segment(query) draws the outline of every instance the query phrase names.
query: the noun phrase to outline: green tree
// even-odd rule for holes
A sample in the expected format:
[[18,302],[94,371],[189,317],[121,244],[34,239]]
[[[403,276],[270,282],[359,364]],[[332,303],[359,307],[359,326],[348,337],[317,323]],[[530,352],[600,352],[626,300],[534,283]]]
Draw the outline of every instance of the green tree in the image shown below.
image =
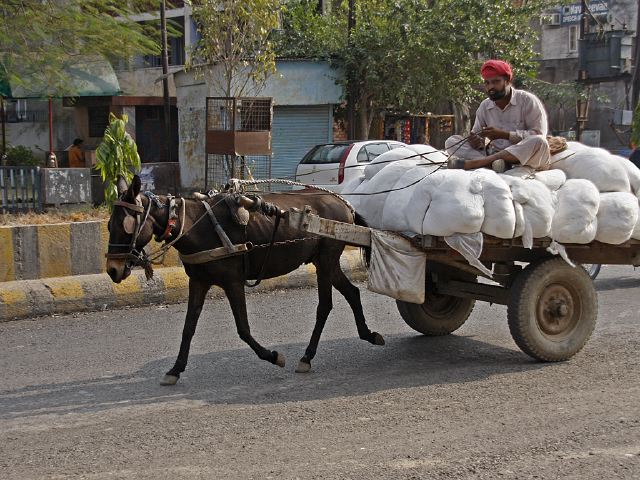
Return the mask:
[[58,95],[74,96],[74,87],[68,80],[66,68],[74,64],[81,55],[101,55],[111,60],[127,58],[136,53],[157,54],[160,50],[157,35],[151,35],[143,26],[127,19],[137,10],[147,10],[151,2],[126,2],[119,0],[0,0],[0,76],[4,76],[13,84],[23,84],[27,80],[29,89],[38,92],[54,92]]
[[500,58],[510,61],[520,76],[533,76],[536,67],[533,47],[536,36],[531,26],[532,18],[538,18],[543,9],[558,2],[538,0],[515,2],[488,0],[355,0],[356,27],[347,39],[347,0],[343,1],[327,18],[313,11],[313,3],[308,0],[294,0],[293,4],[287,9],[279,42],[279,52],[284,55],[313,56],[330,58],[334,65],[355,76],[359,93],[356,104],[359,115],[358,138],[366,138],[375,112],[387,108],[414,111],[433,109],[450,102],[460,110],[481,97],[479,71],[482,61],[488,58]]
[[281,4],[280,0],[196,0],[191,2],[194,18],[197,24],[200,38],[194,49],[191,66],[209,75],[212,83],[227,96],[239,96],[257,92],[264,84],[269,75],[275,72],[275,53],[271,35],[278,26]]
[[99,171],[105,187],[105,199],[111,211],[114,201],[118,198],[117,187],[118,176],[123,176],[129,185],[135,173],[139,172],[141,164],[136,144],[131,135],[126,132],[126,124],[129,117],[125,114],[120,119],[111,112],[108,126],[104,133],[104,137],[96,151],[96,167]]

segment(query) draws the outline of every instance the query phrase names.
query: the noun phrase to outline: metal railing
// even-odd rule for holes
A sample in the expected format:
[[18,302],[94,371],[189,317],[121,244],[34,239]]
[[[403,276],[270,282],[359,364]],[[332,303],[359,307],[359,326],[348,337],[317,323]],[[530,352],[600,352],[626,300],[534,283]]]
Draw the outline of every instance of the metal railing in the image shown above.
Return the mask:
[[30,211],[42,211],[41,182],[40,167],[1,166],[0,171],[0,213],[14,213]]

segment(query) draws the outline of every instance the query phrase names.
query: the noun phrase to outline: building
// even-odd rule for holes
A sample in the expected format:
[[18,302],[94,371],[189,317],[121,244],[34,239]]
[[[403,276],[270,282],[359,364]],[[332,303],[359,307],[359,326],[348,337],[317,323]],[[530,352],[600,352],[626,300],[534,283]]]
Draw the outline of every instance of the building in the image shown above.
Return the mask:
[[[628,148],[631,113],[632,79],[633,69],[632,60],[637,36],[635,30],[637,22],[638,4],[637,0],[611,0],[605,1],[593,0],[588,2],[589,25],[584,44],[584,59],[580,60],[580,33],[581,1],[547,10],[540,20],[540,35],[539,48],[540,56],[539,79],[550,83],[575,82],[581,69],[587,73],[582,85],[592,87],[583,142],[626,153]],[[547,102],[552,132],[567,132],[576,128],[576,105],[574,99],[569,98],[565,101]]]

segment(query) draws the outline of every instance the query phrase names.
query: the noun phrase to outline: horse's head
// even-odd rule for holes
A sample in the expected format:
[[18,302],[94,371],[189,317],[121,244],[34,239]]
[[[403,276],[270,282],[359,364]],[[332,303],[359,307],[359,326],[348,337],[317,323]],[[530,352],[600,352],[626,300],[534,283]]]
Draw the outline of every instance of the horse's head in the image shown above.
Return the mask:
[[153,234],[153,227],[151,222],[147,222],[151,203],[148,198],[140,195],[141,181],[139,177],[135,175],[129,187],[123,178],[119,178],[117,186],[119,196],[114,205],[112,213],[108,223],[109,239],[106,267],[107,273],[115,283],[119,283],[130,275],[132,267],[138,264],[143,258],[143,247],[150,242]]

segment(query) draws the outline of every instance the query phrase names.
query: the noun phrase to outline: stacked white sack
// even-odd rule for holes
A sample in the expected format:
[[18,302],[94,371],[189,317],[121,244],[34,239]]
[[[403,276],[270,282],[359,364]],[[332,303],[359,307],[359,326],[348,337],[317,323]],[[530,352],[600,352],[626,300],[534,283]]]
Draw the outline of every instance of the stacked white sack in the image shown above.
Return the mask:
[[[420,161],[413,158],[409,160],[401,160],[388,163],[382,163],[378,172],[370,179],[366,179],[352,192],[343,191],[341,195],[345,197],[364,218],[371,227],[378,228],[382,228],[382,215],[386,199],[389,194],[389,190],[393,189],[395,184],[402,175]],[[386,153],[377,157],[379,158],[386,154]]]
[[612,157],[622,165],[626,172],[629,179],[631,191],[633,194],[640,198],[640,169],[634,165],[631,161],[621,156],[617,155],[612,155]]
[[533,244],[533,239],[549,236],[551,232],[551,228],[556,202],[555,195],[540,181],[533,179],[523,179],[506,175],[501,176],[509,186],[511,190],[514,200],[522,206],[524,214],[524,230],[522,234],[523,247],[531,248]]
[[412,144],[405,147],[410,150],[411,150],[415,153],[420,155],[419,159],[424,161],[420,163],[427,163],[434,162],[439,164],[443,164],[447,162],[448,157],[443,151],[437,150],[433,147],[429,145],[423,144]]
[[414,195],[414,191],[417,187],[418,183],[438,169],[438,166],[427,165],[427,166],[420,164],[409,169],[399,178],[393,186],[393,191],[388,194],[383,211],[381,228],[393,231],[422,234],[422,221],[431,202],[431,198],[427,196],[419,197]]
[[594,184],[588,180],[578,179],[567,180],[557,193],[557,203],[551,229],[551,237],[559,243],[569,243],[586,244],[591,242],[595,239],[598,227],[597,216],[600,203],[600,195]]
[[413,191],[411,202],[421,202],[425,197],[431,200],[430,204],[423,219],[420,231],[424,234],[438,236],[447,236],[459,233],[473,233],[480,232],[484,218],[481,177],[462,170],[439,170],[421,181]]
[[382,154],[377,157],[366,166],[364,170],[365,180],[371,180],[380,171],[387,166],[399,160],[420,160],[420,158],[416,153],[416,152],[406,147],[401,147],[389,151]]
[[630,192],[629,177],[625,168],[605,149],[589,147],[575,142],[568,142],[568,149],[552,156],[551,161],[551,168],[564,171],[568,179],[588,179],[597,187],[600,192]]
[[630,239],[638,221],[638,200],[636,196],[629,193],[619,192],[601,194],[599,210],[597,216],[598,229],[595,239],[601,242],[611,244],[620,244],[625,242]]
[[541,171],[536,171],[528,167],[515,167],[505,172],[504,175],[512,176],[525,179],[534,179],[539,181],[546,185],[551,191],[557,191],[563,186],[567,179],[566,174],[560,169]]
[[[482,187],[482,193],[484,204],[484,219],[481,227],[481,231],[486,234],[505,239],[518,237],[522,235],[524,230],[523,211],[521,207],[518,212],[509,186],[494,170],[480,169],[473,172],[473,175],[479,177]],[[517,214],[520,213],[520,220],[517,224]]]

